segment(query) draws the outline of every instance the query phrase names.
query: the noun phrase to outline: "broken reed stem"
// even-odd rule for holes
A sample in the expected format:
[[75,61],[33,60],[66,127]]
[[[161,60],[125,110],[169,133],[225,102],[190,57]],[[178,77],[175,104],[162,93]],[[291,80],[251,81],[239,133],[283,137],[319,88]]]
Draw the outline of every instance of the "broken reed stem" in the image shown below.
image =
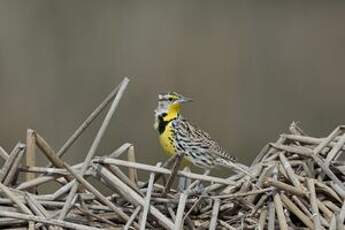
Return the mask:
[[253,195],[265,193],[272,191],[274,189],[271,187],[267,188],[263,188],[265,189],[256,190],[247,192],[240,192],[232,194],[218,195],[210,197],[214,199],[218,198],[222,199],[227,198],[235,198],[248,196]]
[[327,221],[330,222],[331,218],[332,218],[333,212],[332,212],[326,207],[322,201],[318,200],[317,203],[319,209],[324,215]]
[[10,191],[10,189],[6,186],[4,184],[0,183],[0,189],[12,202],[18,206],[19,210],[27,214],[32,214],[32,213],[29,208],[27,208],[23,202],[19,199],[17,197],[14,193]]
[[18,213],[16,212],[4,211],[0,210],[0,216],[13,218],[20,219],[33,222],[39,222],[50,225],[58,226],[60,227],[73,229],[78,230],[99,230],[99,228],[91,227],[79,224],[69,222],[65,221],[62,221],[54,219],[48,219],[32,215]]
[[283,152],[282,151],[279,155],[280,161],[281,161],[284,168],[294,186],[298,188],[298,189],[302,191],[302,187],[293,170],[289,162],[285,156]]
[[333,130],[331,134],[327,137],[323,139],[324,140],[320,142],[316,148],[314,148],[313,153],[314,155],[318,155],[322,150],[323,149],[331,143],[335,138],[338,134],[340,132],[341,128],[339,125],[337,128]]
[[21,149],[15,159],[13,163],[6,176],[4,182],[3,180],[4,185],[12,185],[16,178],[15,178],[18,171],[18,169],[24,155],[24,149]]
[[270,145],[278,150],[286,151],[287,152],[294,153],[307,157],[312,157],[313,153],[312,150],[311,150],[307,148],[302,148],[294,146],[285,145],[281,144],[271,143]]
[[[34,167],[21,167],[18,169],[22,172],[39,173],[43,173],[49,175],[54,175],[57,177],[61,177],[69,175],[69,173],[66,169],[58,168],[52,168]],[[80,165],[78,165],[78,167],[71,166],[76,170],[78,170],[80,169]],[[91,174],[91,170],[88,170],[85,174],[85,175],[89,175]]]
[[[100,165],[97,169],[98,174],[102,177],[101,178],[114,188],[116,188],[121,194],[124,197],[135,205],[140,205],[144,207],[145,203],[145,201],[143,197],[142,197],[134,191],[127,185],[121,181],[121,180],[104,167]],[[166,228],[171,229],[173,228],[173,223],[156,208],[154,206],[150,206],[149,208],[150,212],[162,226]]]
[[110,158],[114,158],[114,159],[118,158],[126,151],[128,152],[129,147],[130,147],[133,145],[129,143],[124,143],[110,154],[107,156]]
[[5,161],[9,158],[9,154],[0,146],[0,157]]
[[30,221],[28,224],[28,230],[35,230],[35,226],[34,222]]
[[302,221],[305,225],[311,229],[313,228],[313,223],[309,218],[309,217],[304,214],[287,196],[283,194],[281,194],[281,198],[286,207]]
[[142,207],[140,206],[136,207],[136,208],[130,217],[125,225],[123,230],[127,230],[130,229],[131,226],[135,219],[138,215]]
[[329,153],[327,155],[325,162],[326,166],[329,166],[330,162],[335,158],[337,154],[340,150],[341,149],[342,149],[345,143],[345,131],[341,137],[340,135],[340,137]]
[[[89,219],[94,218],[98,220],[111,226],[110,228],[114,228],[118,226],[114,224],[114,223],[107,219],[101,216],[99,216],[95,214],[94,214],[88,209],[86,205],[83,206],[85,206],[84,208],[78,207],[78,208],[81,212],[89,217]],[[85,203],[84,201],[83,203]]]
[[270,178],[267,178],[265,184],[267,186],[273,186],[281,190],[283,190],[290,193],[300,196],[307,196],[308,194],[308,193],[304,191],[287,184],[279,181],[276,181]]
[[[146,171],[169,175],[173,172],[172,171],[162,167],[158,167],[146,164],[136,163],[117,159],[103,158],[98,158],[92,161],[95,163],[108,164],[112,164],[117,166],[121,166],[125,167],[134,168]],[[237,184],[234,181],[217,177],[202,175],[194,173],[191,173],[183,171],[177,171],[177,175],[180,176],[186,177],[192,179],[210,182],[219,184],[232,185]],[[144,185],[147,186],[147,184]]]
[[324,163],[317,155],[313,155],[313,158],[315,162],[316,162],[326,175],[332,179],[334,183],[338,185],[341,189],[342,190],[345,192],[345,186],[337,177],[329,168],[328,166],[324,164]]
[[293,195],[292,198],[292,199],[297,205],[308,217],[312,219],[312,215],[308,209],[305,205],[297,196]]
[[[94,194],[100,201],[106,205],[111,209],[124,221],[128,221],[129,217],[119,208],[117,207],[109,200],[103,195],[93,186],[82,177],[84,176],[82,176],[76,172],[66,163],[65,162],[64,166],[76,179],[80,183],[88,190]],[[72,205],[73,204],[72,200],[70,205]],[[63,207],[64,207],[67,205],[65,204]],[[138,228],[137,224],[136,227]],[[62,211],[64,210],[63,208]],[[60,215],[61,217],[61,212]]]
[[268,230],[274,230],[275,228],[275,207],[273,202],[270,202],[268,206],[268,222],[267,226]]
[[[118,91],[120,85],[119,85],[115,87],[101,103],[86,119],[63,145],[59,150],[57,153],[57,157],[62,157],[73,144],[79,137],[99,115],[113,99],[116,95]],[[49,167],[52,165],[50,164],[47,166]]]
[[[306,144],[314,145],[318,145],[326,138],[318,138],[306,136],[295,135],[289,134],[282,134],[281,136],[285,137],[287,139],[300,142]],[[335,139],[326,146],[329,147],[333,147],[337,144],[336,143],[335,141],[339,138],[333,138]],[[344,147],[343,145],[342,150],[345,150],[345,146]]]
[[237,229],[231,226],[231,225],[224,221],[220,220],[218,220],[221,226],[222,225],[225,229],[231,230],[235,230]]
[[[26,159],[25,157],[26,165],[29,167],[34,167],[36,163],[35,164],[36,159],[36,155],[35,151],[36,141],[35,137],[34,132],[32,129],[28,129],[27,131],[26,140]],[[27,173],[26,176],[26,182],[35,178],[35,174]]]
[[[44,139],[44,138],[40,136],[36,131],[35,133],[34,133],[37,145],[42,151],[49,160],[55,167],[60,168],[65,168],[64,161],[59,158],[55,152],[50,146]],[[64,179],[65,178],[67,182],[69,182],[73,181],[73,178],[69,175],[64,175]],[[83,190],[78,187],[77,188],[80,192]],[[70,203],[68,204],[71,204],[71,200],[69,201]],[[63,213],[66,211],[64,210],[62,213]]]
[[107,165],[107,169],[111,171],[112,173],[118,177],[125,183],[138,193],[142,195],[144,194],[139,190],[139,189],[137,185],[131,181],[129,177],[122,172],[120,168],[114,165]]
[[[151,197],[153,189],[153,185],[155,176],[155,173],[151,173],[150,175],[148,187],[146,193],[145,201],[142,214],[141,216],[140,225],[140,230],[145,230],[146,226],[147,215],[148,215],[150,205]],[[161,163],[160,162],[155,165],[158,167],[160,167]]]
[[[0,184],[0,189],[12,202],[18,206],[19,210],[20,210],[25,213],[30,215],[31,214],[32,214],[31,210],[25,206],[25,205],[21,200],[17,198],[15,194],[10,191],[9,188],[1,183]],[[33,225],[33,224],[30,220],[29,225]]]
[[29,193],[25,193],[25,194],[24,198],[26,202],[33,212],[38,215],[45,218],[46,217],[48,216],[48,212],[46,210],[36,199],[33,195]]
[[[128,171],[129,179],[135,184],[137,184],[138,180],[137,170],[134,168],[129,168]],[[136,162],[134,147],[135,146],[130,146],[128,149],[128,160],[131,162]]]
[[286,221],[281,200],[279,193],[277,193],[272,197],[274,198],[274,202],[278,219],[279,225],[281,230],[288,230],[288,227]]
[[338,218],[340,223],[344,223],[345,217],[345,201],[344,201],[341,208]]
[[[32,211],[35,215],[40,217],[45,218],[47,217],[47,214],[44,209],[42,205],[41,207],[40,205],[33,197],[28,194],[25,194],[24,199],[25,197],[26,202]],[[33,222],[29,222],[30,227],[32,225],[33,225],[33,229],[41,227],[43,230],[47,230],[46,226],[42,226],[42,223],[41,223],[34,225]]]
[[[37,145],[52,164],[57,168],[63,168],[64,166],[64,162],[59,158],[55,152],[50,146],[47,141],[36,132],[34,132],[35,137]],[[71,181],[73,179],[67,175],[65,176],[64,176],[67,181]]]
[[21,151],[25,149],[25,145],[21,143],[17,143],[16,145],[9,155],[8,159],[4,163],[0,172],[0,182],[3,182],[5,179],[12,166],[16,159],[18,155]]
[[[62,207],[63,207],[64,203],[63,201],[42,200],[38,200],[39,203],[46,208],[53,209],[58,209]],[[112,208],[109,207],[104,205],[97,202],[96,203],[98,204],[87,205],[89,209],[92,209],[96,211],[113,211]],[[9,205],[13,203],[10,199],[2,198],[0,198],[0,201],[1,205]],[[19,200],[23,202],[27,202],[21,197],[19,197]],[[74,204],[73,207],[79,207],[79,204]],[[115,213],[116,215],[118,215],[114,212],[113,213],[113,217]],[[4,207],[6,206],[2,206],[2,208]]]
[[201,195],[192,205],[186,213],[183,218],[183,221],[185,221],[189,215],[193,210],[199,203],[204,197],[205,199],[205,197]]
[[289,131],[293,134],[298,135],[306,135],[306,133],[298,126],[298,122],[293,121],[290,125],[289,127]]
[[183,229],[184,221],[183,215],[184,213],[186,202],[186,201],[188,197],[188,192],[186,191],[180,194],[179,204],[176,213],[175,221],[175,225],[174,229]]
[[307,179],[307,185],[310,192],[310,203],[312,210],[313,213],[312,213],[314,225],[314,229],[319,230],[321,229],[321,225],[319,213],[315,191],[314,183],[313,179]]
[[[116,109],[129,82],[129,78],[125,78],[120,84],[119,89],[106,115],[90,148],[85,159],[81,169],[79,173],[79,175],[83,176],[92,159],[95,154],[100,142],[103,137],[105,132]],[[66,203],[61,212],[59,218],[59,220],[63,220],[68,212],[70,207],[71,202],[73,199],[78,189],[79,184],[76,180],[73,186],[70,191],[69,195],[67,197]]]
[[220,199],[215,199],[214,202],[210,223],[209,229],[212,230],[216,230],[217,224],[218,215],[219,211],[220,203]]
[[266,222],[267,215],[268,211],[267,206],[265,209],[264,207],[261,211],[259,221],[259,226],[258,224],[259,228],[257,229],[262,230],[263,230],[265,226]]
[[24,182],[20,184],[16,187],[16,189],[21,190],[30,189],[31,187],[35,187],[50,181],[55,180],[55,177],[51,176],[45,176],[47,177],[42,177],[36,178],[33,180],[26,182]]

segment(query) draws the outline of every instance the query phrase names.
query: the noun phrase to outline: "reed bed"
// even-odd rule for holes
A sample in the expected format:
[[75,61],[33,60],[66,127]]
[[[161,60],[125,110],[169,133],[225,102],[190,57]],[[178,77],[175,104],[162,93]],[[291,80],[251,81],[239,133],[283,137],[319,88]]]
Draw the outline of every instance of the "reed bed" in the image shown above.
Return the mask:
[[[125,143],[110,154],[99,156],[97,150],[101,140],[127,86],[129,81],[126,77],[84,121],[59,150],[55,151],[38,132],[31,129],[27,131],[26,143],[19,143],[9,152],[0,147],[0,156],[4,161],[0,171],[0,229],[79,229],[83,230],[100,229],[262,229],[344,229],[345,209],[345,163],[339,159],[345,150],[345,126],[339,126],[326,137],[320,138],[308,136],[296,123],[292,123],[287,134],[282,134],[276,142],[267,144],[257,156],[249,168],[248,174],[234,174],[226,178],[194,173],[187,168],[182,169],[178,167],[182,156],[177,156],[163,163],[158,162],[155,166],[136,161],[136,153],[133,145]],[[84,160],[77,164],[71,165],[61,158],[106,107],[109,108]],[[39,194],[40,188],[53,182],[58,183],[58,188],[50,194]],[[45,166],[36,166],[37,153],[43,153],[50,163]],[[112,193],[106,195],[93,181],[100,181]],[[144,171],[150,175],[146,178],[137,176]],[[119,160],[120,155],[127,155],[127,160]]]

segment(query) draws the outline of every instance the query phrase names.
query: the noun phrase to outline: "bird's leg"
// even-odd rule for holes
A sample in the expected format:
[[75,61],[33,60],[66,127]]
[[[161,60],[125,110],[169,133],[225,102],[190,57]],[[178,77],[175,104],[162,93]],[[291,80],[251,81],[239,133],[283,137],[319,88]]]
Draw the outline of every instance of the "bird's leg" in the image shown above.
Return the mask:
[[[178,191],[181,192],[185,191],[187,188],[191,183],[191,179],[186,177],[180,177],[178,181]],[[183,172],[191,173],[189,172],[191,172],[189,168],[190,167],[185,167],[183,170]]]
[[[169,168],[171,165],[176,159],[177,155],[175,155],[171,156],[167,161],[165,161],[161,167],[164,168]],[[163,181],[163,184],[166,184],[166,178],[164,174],[158,174],[155,176],[154,183],[160,179],[161,177]]]
[[177,154],[176,154],[172,156],[168,159],[168,160],[163,163],[162,167],[165,168],[169,167],[172,163],[173,162],[176,160]]
[[176,154],[176,158],[170,175],[166,184],[165,189],[163,192],[163,196],[164,196],[168,193],[169,193],[171,187],[174,181],[178,171],[179,167],[184,156],[184,153],[180,153],[182,154]]

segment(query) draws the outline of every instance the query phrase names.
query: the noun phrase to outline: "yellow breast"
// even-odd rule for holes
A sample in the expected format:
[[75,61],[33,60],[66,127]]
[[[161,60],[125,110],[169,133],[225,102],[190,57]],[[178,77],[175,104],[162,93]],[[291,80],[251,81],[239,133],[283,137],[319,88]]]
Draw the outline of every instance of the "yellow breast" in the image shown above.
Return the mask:
[[171,121],[166,127],[164,131],[159,137],[160,143],[163,149],[168,155],[172,155],[176,153],[176,152],[173,141],[174,141],[173,137],[172,126]]

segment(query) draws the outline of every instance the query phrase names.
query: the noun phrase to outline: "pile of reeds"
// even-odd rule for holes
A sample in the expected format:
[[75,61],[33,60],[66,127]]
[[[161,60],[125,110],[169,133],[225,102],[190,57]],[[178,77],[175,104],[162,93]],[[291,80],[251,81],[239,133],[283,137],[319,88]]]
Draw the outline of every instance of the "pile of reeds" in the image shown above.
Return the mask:
[[[96,157],[99,144],[128,83],[128,79],[124,79],[89,116],[58,151],[54,150],[43,137],[33,130],[28,130],[26,144],[18,143],[9,154],[0,146],[0,156],[4,161],[0,173],[0,229],[7,229],[102,229],[259,229],[344,229],[345,207],[345,187],[344,183],[345,165],[339,158],[345,150],[345,127],[339,126],[327,138],[318,138],[307,136],[294,122],[290,127],[290,134],[282,134],[277,142],[268,144],[257,156],[246,174],[237,173],[227,178],[223,178],[190,172],[187,168],[179,170],[180,157],[171,158],[163,164],[150,165],[136,162],[134,148],[131,144],[124,144],[109,155]],[[100,128],[84,160],[78,164],[72,165],[61,159],[76,140],[108,104],[111,104]],[[45,155],[50,163],[44,167],[35,165],[35,157],[38,149]],[[58,188],[50,194],[39,194],[40,187],[53,182],[58,183]],[[112,192],[107,196],[95,183],[95,178]],[[137,175],[143,171],[150,172],[149,178],[139,180]],[[119,160],[120,154],[127,154],[127,160]]]

